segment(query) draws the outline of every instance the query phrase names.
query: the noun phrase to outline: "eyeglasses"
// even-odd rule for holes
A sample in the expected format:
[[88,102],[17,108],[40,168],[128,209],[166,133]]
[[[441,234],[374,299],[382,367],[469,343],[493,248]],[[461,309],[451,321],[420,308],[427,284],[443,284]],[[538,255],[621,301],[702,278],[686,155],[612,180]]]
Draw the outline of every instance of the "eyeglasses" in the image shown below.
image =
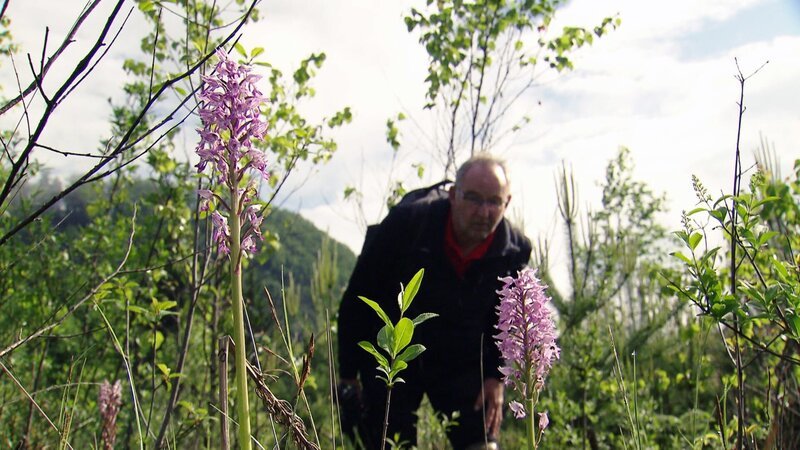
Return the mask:
[[507,204],[507,200],[501,198],[496,196],[485,199],[477,193],[470,191],[465,192],[458,189],[458,193],[462,199],[477,208],[478,208],[484,205],[493,210],[500,210]]

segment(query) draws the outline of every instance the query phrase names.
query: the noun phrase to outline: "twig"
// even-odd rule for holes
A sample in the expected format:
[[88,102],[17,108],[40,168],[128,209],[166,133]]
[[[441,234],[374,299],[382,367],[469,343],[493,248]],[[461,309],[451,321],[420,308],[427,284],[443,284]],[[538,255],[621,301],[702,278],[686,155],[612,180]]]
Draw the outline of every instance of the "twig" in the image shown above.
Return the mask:
[[[37,367],[34,373],[33,390],[37,392],[41,379],[43,365],[46,358],[49,341],[45,339]],[[20,447],[28,447],[30,444],[29,440],[31,433],[31,428],[33,424],[34,408],[33,402],[31,402],[26,426],[24,436],[20,445]]]
[[[4,203],[14,183],[26,173],[27,161],[36,143],[44,131],[50,117],[55,111],[62,97],[79,76],[86,70],[89,62],[101,45],[123,2],[120,0],[114,9],[109,15],[103,28],[94,45],[86,54],[82,60],[78,62],[72,72],[67,79],[55,93],[51,99],[46,98],[45,109],[33,133],[29,136],[27,144],[9,170],[5,184],[0,192],[0,205]],[[37,85],[41,87],[41,76],[35,76]]]
[[10,0],[4,0],[3,5],[1,10],[0,8],[0,19],[2,19],[3,18],[8,7],[10,3]]
[[104,50],[95,61],[69,89],[65,93],[61,98],[65,98],[68,96],[90,75],[111,49],[130,18],[134,8],[131,7],[119,28],[108,45],[103,41]]
[[111,159],[112,157],[105,155],[97,155],[89,153],[82,153],[74,152],[59,150],[55,148],[42,144],[34,144],[34,147],[60,154],[66,157],[72,156],[89,158],[104,159]]
[[[191,304],[187,313],[186,326],[183,339],[183,346],[179,358],[176,372],[182,375],[188,353],[194,313],[199,297],[200,289],[204,283],[207,265],[203,265],[198,275],[198,258],[201,252],[193,251],[192,256]],[[161,448],[170,420],[173,411],[177,403],[183,376],[178,377],[167,407],[155,445],[156,450]],[[195,207],[195,222],[193,242],[193,247],[196,249],[198,245],[200,224],[199,215],[199,202]],[[198,189],[201,182],[202,181],[198,180]]]
[[[740,148],[740,142],[743,117],[746,110],[743,102],[745,81],[754,75],[766,65],[768,61],[748,76],[743,75],[737,59],[735,59],[738,74],[736,78],[740,85],[739,109],[735,153],[732,207],[730,211],[730,218],[731,222],[730,237],[731,256],[730,261],[730,284],[731,294],[736,298],[737,288],[737,276],[736,253],[738,238],[736,206],[741,187],[742,175]],[[738,418],[737,440],[740,446],[744,446],[746,422],[746,400],[744,384],[744,369],[742,361],[742,352],[739,340],[742,332],[739,315],[734,314],[734,332],[735,361],[737,377],[737,403],[739,419]]]
[[336,414],[340,409],[340,403],[337,386],[335,361],[332,338],[329,311],[326,307],[325,311],[326,329],[327,346],[329,361],[328,365],[331,393],[331,428],[332,448],[336,449],[336,435],[335,431],[338,417],[338,427],[340,440],[344,444],[344,439],[341,421],[341,414]]
[[[100,0],[93,0],[84,10],[80,15],[64,39],[59,47],[41,67],[39,75],[42,79],[46,75],[52,65],[61,55],[69,44],[74,43],[74,37],[79,29],[95,8],[100,2]],[[18,96],[10,100],[0,108],[0,115],[5,113],[37,88],[37,81],[33,80],[25,90],[21,91]],[[8,5],[9,1],[6,1],[3,8],[3,14]]]
[[[51,104],[51,99],[48,98],[42,86],[42,77],[36,75],[36,72],[33,66],[32,60],[30,54],[28,54],[27,58],[31,72],[34,74],[34,81],[35,85],[47,105]],[[47,41],[49,34],[49,28],[46,27],[45,32],[45,36],[43,46],[43,52],[46,47]]]
[[219,393],[219,398],[221,418],[220,422],[221,428],[221,450],[229,450],[230,446],[229,435],[229,427],[228,422],[229,418],[228,409],[228,398],[227,394],[228,388],[228,384],[227,380],[228,374],[229,347],[232,341],[231,337],[226,335],[219,338],[219,359],[220,365],[219,376],[220,380]]

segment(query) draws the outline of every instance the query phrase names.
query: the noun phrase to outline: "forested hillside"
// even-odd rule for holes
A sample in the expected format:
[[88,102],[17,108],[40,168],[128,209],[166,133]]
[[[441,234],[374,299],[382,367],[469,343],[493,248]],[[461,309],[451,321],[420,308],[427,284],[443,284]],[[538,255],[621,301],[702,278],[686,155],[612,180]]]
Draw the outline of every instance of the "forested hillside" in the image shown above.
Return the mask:
[[[257,328],[270,326],[271,317],[262,315],[266,310],[265,288],[269,290],[276,304],[280,305],[286,293],[295,307],[309,314],[313,311],[312,288],[315,273],[323,257],[330,257],[334,263],[328,288],[335,292],[342,290],[355,263],[356,255],[346,246],[333,240],[329,235],[298,214],[279,208],[271,208],[263,221],[268,244],[250,260],[245,269],[244,275],[248,281],[247,300],[253,303],[255,312],[253,326]],[[93,207],[92,202],[98,191],[84,188],[63,199],[44,217],[56,234],[70,236],[65,242],[62,251],[71,252],[69,242],[86,232],[91,223],[90,211]],[[25,187],[20,196],[20,201],[12,204],[9,213],[17,213],[28,203],[39,201],[43,198],[55,195],[62,185],[58,180],[44,177]],[[133,178],[126,189],[126,197],[131,203],[127,206],[120,205],[115,214],[131,214],[130,207],[156,195],[153,184],[141,178]],[[185,199],[188,209],[196,199],[191,195]],[[106,186],[100,190],[109,193],[112,187]]]

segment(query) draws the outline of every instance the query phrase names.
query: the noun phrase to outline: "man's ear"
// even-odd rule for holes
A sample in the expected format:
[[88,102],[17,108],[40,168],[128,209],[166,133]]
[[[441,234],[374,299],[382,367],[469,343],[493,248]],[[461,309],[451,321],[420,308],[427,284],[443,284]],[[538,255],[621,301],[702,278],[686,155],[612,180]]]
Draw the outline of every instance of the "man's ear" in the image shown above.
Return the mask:
[[449,188],[448,192],[449,202],[450,200],[451,204],[455,201],[456,191],[456,187],[457,186],[453,185]]

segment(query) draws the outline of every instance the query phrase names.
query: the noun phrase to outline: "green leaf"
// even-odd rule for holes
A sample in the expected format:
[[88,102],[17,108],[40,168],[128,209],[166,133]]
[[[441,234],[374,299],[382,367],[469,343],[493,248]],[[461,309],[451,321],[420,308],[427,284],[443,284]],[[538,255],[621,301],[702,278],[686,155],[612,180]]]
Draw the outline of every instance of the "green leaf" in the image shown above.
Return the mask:
[[787,321],[791,330],[792,337],[796,340],[800,339],[800,316],[793,314],[789,314],[787,317]]
[[785,282],[790,279],[789,273],[786,267],[783,262],[779,260],[773,255],[772,264],[773,269],[775,270],[777,275],[780,280]]
[[382,348],[388,353],[394,356],[393,349],[395,335],[393,327],[389,325],[386,325],[380,329],[377,336],[377,341],[378,345]]
[[150,312],[144,308],[134,305],[128,305],[127,309],[131,312],[139,314],[146,314]]
[[715,219],[721,223],[724,222],[728,212],[728,209],[725,207],[721,207],[714,210],[709,211],[709,215],[710,215]]
[[377,303],[363,296],[359,296],[359,298],[373,309],[378,315],[385,324],[391,327],[392,324],[388,316]]
[[153,306],[157,313],[158,312],[168,310],[178,305],[176,301],[167,300],[163,301],[158,301],[154,299],[153,300]]
[[155,9],[155,7],[153,1],[149,0],[145,0],[145,1],[140,2],[138,6],[141,11],[146,13],[151,11]]
[[359,341],[358,345],[373,356],[381,367],[388,367],[389,363],[387,358],[380,353],[370,342],[366,341]]
[[765,245],[770,239],[779,234],[775,231],[769,231],[759,234],[756,245],[761,246]]
[[414,323],[409,319],[404,317],[400,319],[395,327],[393,335],[393,341],[392,356],[395,357],[399,352],[410,344],[414,330]]
[[429,319],[433,318],[438,317],[438,314],[432,313],[422,313],[414,319],[413,320],[414,327],[415,326],[419,325]]
[[424,275],[424,269],[420,269],[411,279],[408,284],[402,292],[403,293],[401,309],[401,314],[405,312],[408,308],[417,294],[419,290],[422,279]]
[[241,43],[237,42],[234,47],[235,51],[240,54],[243,58],[247,58],[247,52],[243,45]]
[[692,261],[686,256],[683,253],[679,252],[674,252],[669,254],[679,259],[685,263],[686,264],[691,266],[692,265]]
[[400,371],[407,369],[408,365],[405,361],[397,359],[397,360],[393,361],[392,368],[390,375],[393,379]]
[[162,332],[156,330],[155,335],[148,333],[148,342],[151,348],[155,350],[158,350],[164,342],[165,338]]
[[157,367],[161,372],[163,375],[168,376],[169,376],[171,371],[166,364],[162,363],[158,363],[157,366]]
[[396,359],[402,360],[408,362],[414,359],[418,356],[425,351],[425,347],[420,344],[414,344],[409,346],[398,355]]
[[689,247],[693,250],[694,250],[701,241],[702,239],[702,234],[698,232],[695,232],[690,235],[688,242]]
[[688,244],[688,234],[684,231],[681,230],[673,232],[674,235],[683,242]]

